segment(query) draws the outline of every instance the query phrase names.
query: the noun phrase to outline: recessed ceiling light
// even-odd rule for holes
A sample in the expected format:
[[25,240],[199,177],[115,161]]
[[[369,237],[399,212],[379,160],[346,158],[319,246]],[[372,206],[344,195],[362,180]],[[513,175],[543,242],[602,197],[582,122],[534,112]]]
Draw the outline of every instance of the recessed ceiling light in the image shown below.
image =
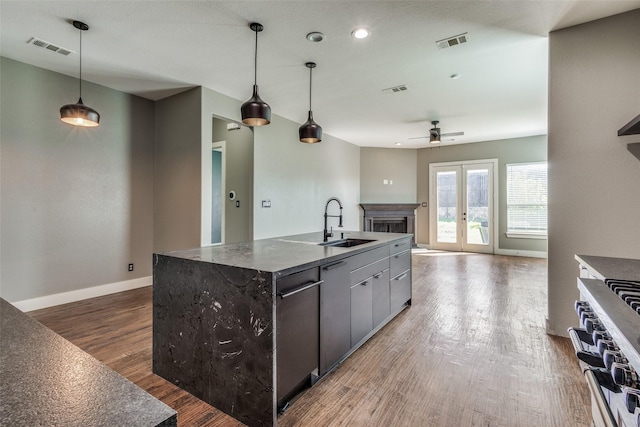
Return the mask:
[[321,42],[324,38],[324,34],[320,32],[309,32],[306,37],[308,41],[313,42]]
[[400,142],[396,142],[395,145],[398,146],[402,145],[402,143]]
[[370,35],[370,31],[366,28],[358,28],[354,30],[351,33],[354,38],[359,39],[363,39],[369,36]]

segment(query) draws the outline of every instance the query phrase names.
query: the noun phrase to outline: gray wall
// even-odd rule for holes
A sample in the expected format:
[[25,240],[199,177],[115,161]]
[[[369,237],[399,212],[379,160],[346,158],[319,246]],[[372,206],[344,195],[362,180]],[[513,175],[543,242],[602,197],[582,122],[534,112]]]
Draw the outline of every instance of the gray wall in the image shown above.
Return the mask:
[[[417,149],[367,148],[362,147],[360,151],[360,163],[361,167],[360,180],[360,195],[363,203],[415,203],[417,195]],[[384,180],[392,181],[392,184],[384,184]]]
[[565,335],[566,328],[577,323],[573,302],[578,296],[576,286],[577,266],[573,254],[582,254],[634,258],[640,258],[640,161],[629,152],[623,142],[640,142],[640,135],[618,138],[616,131],[640,112],[640,85],[638,77],[640,70],[640,9],[627,13],[550,33],[549,141],[548,148],[550,189],[549,202],[549,225],[548,312],[550,332]]
[[[333,196],[339,197],[344,207],[344,230],[359,230],[360,174],[360,148],[326,134],[327,128],[320,144],[301,144],[298,139],[298,128],[301,124],[273,115],[272,122],[269,126],[254,129],[255,134],[254,149],[254,235],[256,239],[308,232],[321,231],[323,227],[323,217],[326,200]],[[272,208],[261,208],[261,200],[271,200]],[[329,225],[337,226],[337,219],[330,219]],[[337,210],[334,204],[331,209]]]
[[[155,172],[153,186],[154,252],[162,252],[196,247],[200,246],[201,236],[201,156],[202,152],[201,123],[201,88],[196,88],[155,102],[155,143],[153,156]],[[207,155],[210,157],[211,144]],[[210,128],[209,119],[207,123]]]
[[[429,202],[429,163],[437,163],[498,158],[498,184],[499,218],[498,226],[499,236],[499,248],[522,251],[546,252],[547,240],[512,238],[506,237],[506,164],[513,163],[545,161],[547,156],[546,149],[547,140],[545,136],[533,136],[535,137],[520,138],[483,142],[471,144],[464,144],[426,148],[418,150],[418,159],[417,188],[418,202]],[[430,244],[429,221],[429,207],[418,207],[417,212],[417,243]]]
[[[101,125],[96,128],[79,128],[60,122],[59,107],[78,100],[78,80],[5,58],[0,58],[0,144],[1,148],[0,169],[0,251],[0,296],[12,302],[99,285],[119,282],[151,275],[151,257],[153,237],[153,212],[152,208],[154,116],[153,102],[83,81],[83,101],[101,114]],[[133,272],[126,271],[128,263],[136,264]]]
[[[213,142],[226,140],[225,149],[225,160],[226,164],[225,183],[226,193],[232,190],[236,192],[236,200],[230,200],[225,196],[226,211],[225,218],[225,243],[249,241],[253,239],[253,133],[251,128],[242,126],[239,130],[227,131],[226,127],[227,121],[221,119],[213,118]],[[236,208],[236,201],[240,201],[240,206]]]

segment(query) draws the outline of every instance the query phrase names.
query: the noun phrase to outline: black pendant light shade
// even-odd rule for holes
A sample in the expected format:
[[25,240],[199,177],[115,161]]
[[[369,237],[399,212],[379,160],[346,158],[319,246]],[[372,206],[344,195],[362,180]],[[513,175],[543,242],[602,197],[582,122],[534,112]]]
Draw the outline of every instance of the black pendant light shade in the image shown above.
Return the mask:
[[68,104],[61,107],[60,112],[61,120],[66,123],[77,126],[90,127],[95,127],[99,125],[100,115],[96,110],[88,106],[83,103],[81,94],[82,82],[82,31],[86,31],[90,28],[85,23],[73,20],[72,24],[74,27],[80,30],[80,47],[79,52],[80,56],[79,89],[80,94],[78,102],[75,104]]
[[309,62],[305,64],[310,71],[309,100],[309,105],[308,120],[304,124],[299,127],[299,136],[300,142],[307,143],[316,143],[321,142],[322,138],[322,130],[321,126],[316,123],[313,119],[313,115],[311,105],[312,74],[312,69],[316,67],[316,64],[312,62]]
[[263,31],[263,26],[258,23],[252,23],[248,26],[256,33],[255,43],[254,74],[253,96],[241,106],[241,112],[242,122],[249,126],[261,126],[270,124],[271,113],[271,109],[269,105],[261,99],[258,93],[257,76],[257,48],[258,32]]
[[66,123],[78,126],[90,127],[94,127],[99,125],[100,116],[98,112],[89,106],[84,105],[81,97],[76,104],[68,104],[61,107],[60,110],[61,120]]

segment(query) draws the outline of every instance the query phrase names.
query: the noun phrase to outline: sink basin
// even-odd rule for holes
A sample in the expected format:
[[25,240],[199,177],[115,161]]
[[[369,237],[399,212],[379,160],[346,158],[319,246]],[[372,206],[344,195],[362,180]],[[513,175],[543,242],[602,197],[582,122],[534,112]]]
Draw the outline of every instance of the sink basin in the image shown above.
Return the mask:
[[348,239],[343,239],[318,244],[323,246],[344,247],[351,247],[360,245],[376,241],[375,240],[361,239],[357,239],[347,238]]

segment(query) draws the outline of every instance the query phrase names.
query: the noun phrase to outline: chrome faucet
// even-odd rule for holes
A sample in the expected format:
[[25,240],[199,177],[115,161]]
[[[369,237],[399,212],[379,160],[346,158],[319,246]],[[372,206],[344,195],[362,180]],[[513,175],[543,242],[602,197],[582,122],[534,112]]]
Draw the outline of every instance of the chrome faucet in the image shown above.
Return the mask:
[[[339,199],[335,197],[330,197],[325,205],[324,222],[323,242],[327,242],[329,237],[333,237],[332,226],[330,231],[327,230],[327,221],[328,217],[339,217],[339,223],[338,227],[343,227],[343,216],[342,212],[343,208],[341,203]],[[327,214],[329,203],[336,200],[340,208],[340,215],[329,215]]]

